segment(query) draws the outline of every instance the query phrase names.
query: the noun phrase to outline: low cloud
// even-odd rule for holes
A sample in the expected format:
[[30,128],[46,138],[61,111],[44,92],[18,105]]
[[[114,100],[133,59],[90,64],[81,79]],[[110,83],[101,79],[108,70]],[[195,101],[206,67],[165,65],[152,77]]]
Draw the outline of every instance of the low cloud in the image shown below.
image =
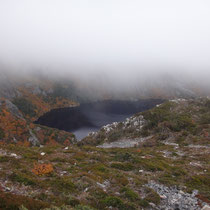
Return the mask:
[[206,0],[179,0],[175,1],[161,0],[144,0],[140,1],[116,0],[99,1],[95,0],[60,0],[18,0],[0,1],[0,54],[1,72],[5,69],[17,72],[40,72],[50,75],[61,75],[67,77],[78,78],[84,81],[99,83],[103,81],[118,87],[126,86],[156,79],[160,79],[160,75],[171,75],[179,79],[187,78],[201,82],[205,82],[210,74],[210,2]]

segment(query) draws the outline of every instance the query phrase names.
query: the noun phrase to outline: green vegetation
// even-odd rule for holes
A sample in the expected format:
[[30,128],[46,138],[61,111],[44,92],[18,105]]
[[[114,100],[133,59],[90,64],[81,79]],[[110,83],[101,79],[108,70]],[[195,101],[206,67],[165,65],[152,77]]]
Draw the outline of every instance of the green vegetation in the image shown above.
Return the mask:
[[13,101],[13,102],[23,114],[27,115],[31,117],[37,116],[36,115],[36,106],[34,105],[28,100],[24,98],[15,98]]
[[57,190],[55,191],[71,192],[75,191],[76,187],[75,189],[75,186],[70,178],[55,177],[51,182],[52,186],[55,186],[53,187]]
[[0,139],[3,139],[5,137],[5,133],[3,129],[0,127]]
[[142,113],[145,119],[149,121],[147,125],[147,129],[150,129],[155,127],[159,125],[157,124],[164,121],[169,121],[170,117],[170,111],[173,106],[173,103],[169,102],[166,102],[166,103],[160,106],[148,111]]
[[160,203],[160,196],[153,190],[149,188],[146,189],[147,193],[147,197],[146,195],[145,199],[148,203],[149,202],[156,204],[156,205]]
[[20,195],[16,195],[11,193],[7,193],[0,191],[0,209],[5,210],[28,210],[28,209],[32,210],[43,209],[50,206],[46,203],[42,201],[38,201],[34,199],[24,196]]
[[130,171],[134,169],[134,166],[132,164],[128,163],[119,163],[115,162],[117,163],[113,163],[112,162],[111,167],[114,168],[125,171]]
[[[153,109],[143,113],[147,123],[143,131],[148,135],[152,135],[152,138],[147,140],[136,148],[117,148],[103,149],[90,145],[93,139],[95,145],[107,137],[103,130],[97,139],[89,138],[89,145],[77,144],[69,146],[68,150],[63,149],[66,147],[60,145],[39,147],[31,147],[27,148],[19,145],[0,145],[0,149],[1,153],[0,158],[0,179],[5,186],[10,188],[24,197],[14,197],[18,195],[9,193],[5,193],[0,189],[0,209],[19,209],[24,210],[29,209],[64,210],[70,209],[75,210],[89,210],[98,209],[105,210],[109,208],[130,210],[151,208],[151,202],[158,206],[160,202],[160,196],[152,189],[147,187],[147,183],[152,180],[157,183],[167,186],[176,186],[186,192],[191,192],[196,188],[199,192],[199,196],[206,200],[210,200],[210,173],[209,146],[210,129],[209,124],[200,124],[204,116],[210,114],[210,102],[184,102],[184,105],[177,103],[169,102]],[[48,175],[40,176],[32,173],[35,163],[42,164],[51,164],[53,168],[53,172]],[[120,130],[120,124],[116,131],[116,136],[123,135],[127,135],[130,139],[137,135],[141,136],[143,133],[132,133],[125,130]],[[195,148],[187,145],[192,144],[201,145],[206,147]],[[19,201],[12,203],[8,195],[9,194]],[[163,141],[168,141],[179,145],[166,145]],[[33,207],[29,204],[27,199],[32,199]],[[11,153],[17,154],[17,158],[11,157]],[[47,130],[47,135],[51,135],[52,131]],[[42,151],[46,154],[43,156],[39,155]]]
[[131,189],[126,187],[124,187],[121,189],[121,193],[124,193],[125,198],[129,199],[131,202],[135,202],[135,201],[139,200],[139,195]]
[[7,162],[10,160],[10,157],[6,156],[0,156],[0,163]]
[[126,206],[120,198],[113,196],[110,196],[106,197],[103,201],[103,202],[106,207],[111,207],[109,206],[114,207],[121,209],[126,209]]
[[151,129],[157,127],[160,123],[164,123],[164,127],[165,126],[171,130],[171,131],[178,132],[182,130],[191,130],[195,127],[195,123],[193,123],[193,121],[190,115],[186,113],[181,113],[172,111],[174,104],[171,102],[170,102],[165,103],[165,104],[155,108],[150,111],[147,111],[143,113],[144,116],[148,123],[144,129],[147,130],[147,129]]
[[[33,194],[33,198],[54,206],[60,206],[53,208],[92,209],[105,209],[111,206],[120,209],[138,209],[138,207],[147,208],[150,203],[158,204],[160,199],[156,192],[145,186],[148,180],[155,180],[166,185],[171,186],[175,185],[180,186],[187,186],[187,190],[191,191],[194,189],[198,189],[201,195],[210,198],[209,189],[208,173],[201,175],[191,175],[196,172],[200,172],[200,168],[195,168],[189,165],[189,160],[191,161],[193,154],[193,159],[203,163],[206,168],[208,165],[207,153],[192,153],[184,147],[182,149],[192,155],[182,157],[176,155],[177,160],[173,159],[175,151],[173,147],[165,145],[156,146],[156,151],[151,147],[146,147],[139,152],[139,148],[115,149],[100,149],[95,147],[85,146],[83,147],[71,146],[67,153],[62,146],[38,148],[40,147],[27,148],[16,146],[16,147],[8,145],[0,148],[17,154],[22,157],[18,160],[7,156],[1,156],[0,163],[2,169],[0,175],[1,179],[8,177],[9,183],[17,186],[29,186],[29,190],[28,194]],[[50,176],[37,176],[31,172],[35,158],[37,158],[43,162],[47,163],[52,162],[54,171]],[[159,151],[166,150],[171,151],[171,158],[164,158]],[[52,151],[42,157],[39,155],[41,151]],[[42,195],[35,193],[38,188],[42,191]],[[143,198],[139,192],[139,189],[145,193]],[[17,165],[15,161],[19,162],[18,168],[15,169],[14,164]],[[105,191],[97,182],[105,186]],[[27,208],[22,201],[19,206],[23,205]],[[78,199],[82,195],[84,199]],[[139,172],[141,168],[143,172]]]
[[22,184],[26,185],[36,185],[36,182],[30,178],[26,175],[19,172],[15,172],[17,173],[12,173],[9,177],[10,180],[14,182],[24,183]]
[[94,209],[88,206],[84,205],[79,205],[77,206],[76,206],[74,210],[94,210]]
[[186,184],[189,190],[190,191],[191,191],[195,189],[197,189],[205,194],[205,196],[209,198],[210,200],[210,190],[209,192],[210,186],[210,173],[206,175],[195,175],[190,177],[190,178],[186,180]]

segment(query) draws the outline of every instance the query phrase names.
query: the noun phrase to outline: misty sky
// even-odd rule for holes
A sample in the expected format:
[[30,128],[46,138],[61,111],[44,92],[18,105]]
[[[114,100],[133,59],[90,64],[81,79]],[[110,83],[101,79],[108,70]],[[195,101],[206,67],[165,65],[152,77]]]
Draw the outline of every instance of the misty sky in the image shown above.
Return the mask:
[[202,74],[210,72],[210,0],[104,0],[58,0],[0,0],[0,62],[14,67],[18,69],[24,68],[28,69],[39,68],[44,69],[48,72],[53,71],[78,73],[86,75],[92,72],[99,74],[103,72],[110,74],[124,73],[125,77],[132,77],[132,75],[158,72],[162,71],[171,72],[196,72]]

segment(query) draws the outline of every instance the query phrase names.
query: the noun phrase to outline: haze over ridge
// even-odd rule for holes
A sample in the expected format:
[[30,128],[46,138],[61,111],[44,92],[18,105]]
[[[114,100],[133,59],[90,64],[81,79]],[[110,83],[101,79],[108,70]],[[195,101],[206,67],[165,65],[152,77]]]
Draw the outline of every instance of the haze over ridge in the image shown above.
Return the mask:
[[95,0],[85,1],[86,0],[68,1],[49,0],[43,1],[9,0],[0,2],[0,61],[7,69],[11,69],[15,72],[26,71],[39,71],[49,75],[69,75],[73,78],[78,78],[90,83],[94,81],[106,81],[110,84],[116,83],[117,87],[126,86],[125,82],[136,84],[143,81],[162,79],[161,74],[171,75],[177,78],[207,83],[210,72],[210,2],[206,0],[180,0],[174,1],[162,0],[158,1],[152,0],[134,1],[122,0],[109,0],[104,2]]

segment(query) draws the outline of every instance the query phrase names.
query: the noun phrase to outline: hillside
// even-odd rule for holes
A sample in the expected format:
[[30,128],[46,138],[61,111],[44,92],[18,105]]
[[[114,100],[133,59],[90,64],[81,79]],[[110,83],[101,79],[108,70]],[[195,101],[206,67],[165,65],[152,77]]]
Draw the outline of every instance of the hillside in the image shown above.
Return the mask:
[[[44,144],[49,143],[54,144],[58,142],[67,144],[75,139],[73,135],[65,132],[37,125],[32,123],[45,113],[53,109],[67,107],[76,106],[80,103],[107,99],[120,100],[124,99],[155,98],[164,98],[183,96],[190,98],[196,96],[198,89],[204,96],[206,92],[201,88],[194,88],[181,82],[171,80],[171,83],[162,83],[158,82],[140,89],[137,88],[135,93],[132,88],[122,92],[118,90],[113,91],[112,86],[108,87],[102,81],[103,85],[101,87],[95,88],[95,81],[91,86],[90,84],[78,79],[74,81],[69,78],[63,78],[40,74],[42,73],[16,73],[1,71],[0,76],[0,142],[3,143],[7,142],[28,145]],[[156,88],[152,88],[155,84]]]
[[187,99],[177,99],[169,100],[148,111],[138,113],[122,122],[104,126],[97,133],[92,133],[80,142],[76,142],[74,135],[68,132],[32,123],[45,113],[53,109],[74,106],[78,106],[81,100],[91,100],[85,92],[81,92],[69,81],[61,82],[43,77],[6,77],[2,78],[0,85],[0,141],[0,209],[22,210],[51,209],[132,209],[200,209],[209,203],[210,198],[209,149],[210,135],[210,102],[209,98]]
[[46,127],[35,125],[33,122],[45,113],[53,109],[67,107],[76,106],[79,104],[62,94],[66,88],[55,84],[51,80],[45,79],[47,78],[42,79],[34,77],[32,78],[15,78],[12,76],[1,77],[0,90],[0,143],[16,143],[21,144],[26,146],[44,144],[48,143],[52,144],[56,144],[56,142],[69,144],[71,142],[75,140],[73,134]]
[[210,0],[178,0],[174,1],[140,0],[112,0],[106,1],[88,0],[36,0],[0,1],[0,210],[210,210],[210,26]]
[[[66,147],[59,145],[26,148],[22,146],[6,145],[0,146],[0,182],[2,187],[0,195],[0,209],[18,209],[22,205],[22,209],[111,209],[188,209],[197,210],[210,204],[210,171],[209,124],[210,102],[208,98],[192,100],[174,100],[166,102],[148,111],[139,113],[123,122],[105,126],[97,133],[92,134],[81,142]],[[49,206],[61,206],[53,208]],[[128,145],[132,141],[136,142]]]
[[124,139],[136,139],[143,140],[139,143],[143,144],[145,139],[145,144],[154,143],[155,146],[159,143],[175,143],[185,145],[195,144],[204,145],[208,145],[210,138],[209,134],[210,130],[209,124],[210,122],[210,100],[207,98],[202,98],[198,99],[178,99],[170,100],[162,104],[158,105],[154,108],[150,110],[140,113],[136,114],[130,118],[128,118],[123,122],[110,124],[103,127],[97,132],[89,134],[81,143],[89,143],[93,145],[98,145],[104,143],[109,143]]

